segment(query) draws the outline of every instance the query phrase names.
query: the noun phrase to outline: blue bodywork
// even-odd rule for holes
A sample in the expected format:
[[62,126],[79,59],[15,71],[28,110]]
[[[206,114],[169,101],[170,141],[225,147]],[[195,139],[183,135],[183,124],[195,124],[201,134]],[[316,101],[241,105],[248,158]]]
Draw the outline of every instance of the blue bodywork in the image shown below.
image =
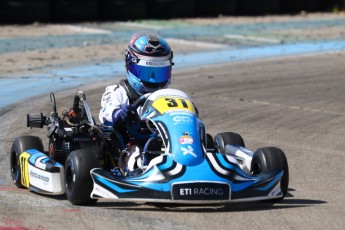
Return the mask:
[[163,153],[151,160],[150,164],[126,176],[120,176],[101,169],[92,169],[91,174],[94,181],[94,190],[91,194],[92,198],[110,198],[126,200],[136,200],[162,202],[191,203],[199,203],[212,202],[219,203],[235,201],[258,200],[281,198],[283,194],[280,187],[280,183],[284,170],[276,169],[256,175],[243,172],[236,162],[233,156],[206,151],[206,133],[204,124],[198,117],[193,104],[188,96],[179,90],[166,89],[157,91],[150,96],[143,107],[141,118],[150,120],[155,126],[159,133],[165,148]]

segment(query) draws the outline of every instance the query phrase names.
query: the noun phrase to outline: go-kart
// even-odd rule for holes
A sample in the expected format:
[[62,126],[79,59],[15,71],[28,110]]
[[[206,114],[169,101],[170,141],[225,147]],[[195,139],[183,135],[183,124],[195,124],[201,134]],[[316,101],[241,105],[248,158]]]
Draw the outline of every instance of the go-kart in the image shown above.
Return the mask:
[[197,111],[190,97],[184,92],[174,89],[163,89],[150,94],[143,95],[132,104],[133,110],[141,109],[137,116],[141,119],[134,125],[142,124],[140,129],[148,135],[142,145],[137,145],[134,135],[124,149],[119,148],[121,140],[115,126],[96,125],[89,109],[85,95],[81,92],[76,93],[72,110],[63,112],[63,119],[59,118],[56,111],[55,97],[51,95],[53,111],[48,118],[41,113],[28,115],[28,127],[40,127],[48,125],[49,151],[45,153],[41,140],[34,136],[19,137],[14,141],[11,152],[11,172],[14,183],[19,187],[26,187],[35,192],[47,194],[65,194],[70,202],[77,205],[89,204],[103,198],[117,200],[152,202],[202,204],[270,200],[274,202],[283,199],[287,194],[289,178],[288,164],[285,154],[278,148],[273,147],[259,148],[254,152],[246,148],[243,139],[239,134],[231,132],[218,133],[213,137],[206,133],[205,125],[198,117]]

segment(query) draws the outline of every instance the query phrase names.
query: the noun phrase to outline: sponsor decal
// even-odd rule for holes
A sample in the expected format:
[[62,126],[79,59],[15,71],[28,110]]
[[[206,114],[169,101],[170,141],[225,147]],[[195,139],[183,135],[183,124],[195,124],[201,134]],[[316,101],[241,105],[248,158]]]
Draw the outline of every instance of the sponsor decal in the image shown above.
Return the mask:
[[181,147],[182,152],[183,150],[183,155],[188,155],[188,154],[193,156],[193,157],[197,158],[197,155],[192,151],[194,151],[192,147],[190,146],[186,147],[188,148]]
[[280,182],[279,182],[273,190],[269,193],[268,197],[281,195],[282,194]]
[[196,183],[190,183],[178,184],[174,184],[172,189],[173,193],[173,196],[174,200],[228,200],[230,197],[230,189],[228,184],[217,183],[205,182],[200,182]]
[[193,119],[189,116],[179,115],[181,116],[174,116],[173,119],[174,122],[173,125],[188,124],[193,124]]
[[220,188],[211,188],[207,187],[205,188],[182,188],[178,191],[180,191],[180,196],[185,196],[202,195],[208,196],[212,195],[217,196],[221,196],[224,194],[224,190]]
[[[136,63],[141,66],[149,66],[158,67],[167,66],[171,66],[171,61],[169,60],[156,61],[148,60],[141,60],[143,59],[139,60],[140,61]],[[155,52],[155,50],[152,51]]]
[[149,66],[168,66],[166,65],[170,63],[162,62],[150,61],[146,61],[146,65]]
[[169,115],[172,116],[181,115],[179,116],[183,115],[186,116],[193,117],[193,114],[187,111],[172,111],[174,112],[170,112]]
[[102,187],[96,184],[94,184],[94,187],[92,192],[91,197],[97,198],[97,196],[103,197],[104,198],[119,198],[113,194],[109,191]]
[[74,137],[73,140],[75,142],[90,142],[93,140],[91,138],[87,137]]
[[64,148],[65,150],[69,150],[70,148],[70,143],[68,142],[64,142]]
[[179,138],[179,142],[182,144],[193,144],[194,141],[192,137],[190,136],[184,135],[186,136],[182,136]]
[[30,177],[35,178],[41,181],[45,184],[48,184],[49,182],[49,177],[44,176],[33,171],[30,171]]

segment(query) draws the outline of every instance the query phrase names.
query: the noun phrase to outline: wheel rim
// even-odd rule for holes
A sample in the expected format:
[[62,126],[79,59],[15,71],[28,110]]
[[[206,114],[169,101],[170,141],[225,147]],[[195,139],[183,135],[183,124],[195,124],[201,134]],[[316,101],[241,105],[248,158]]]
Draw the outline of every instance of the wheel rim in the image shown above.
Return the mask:
[[18,161],[17,154],[14,150],[11,155],[11,171],[14,178],[12,179],[17,180],[18,174],[18,168],[19,170]]
[[261,167],[259,163],[258,162],[254,162],[252,166],[252,172],[253,174],[257,174],[261,173]]
[[66,189],[69,191],[71,191],[73,186],[73,175],[72,170],[70,166],[67,166],[66,171]]

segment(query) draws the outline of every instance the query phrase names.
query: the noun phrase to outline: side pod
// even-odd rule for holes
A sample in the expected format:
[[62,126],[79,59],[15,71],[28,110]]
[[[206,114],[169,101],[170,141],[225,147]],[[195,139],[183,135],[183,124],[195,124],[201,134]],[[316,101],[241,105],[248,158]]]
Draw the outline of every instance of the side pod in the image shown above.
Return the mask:
[[32,191],[39,193],[53,195],[59,195],[65,193],[65,189],[64,168],[60,163],[53,161],[50,157],[39,151],[35,149],[30,149],[20,154],[19,161],[21,177],[21,184],[28,188]]

